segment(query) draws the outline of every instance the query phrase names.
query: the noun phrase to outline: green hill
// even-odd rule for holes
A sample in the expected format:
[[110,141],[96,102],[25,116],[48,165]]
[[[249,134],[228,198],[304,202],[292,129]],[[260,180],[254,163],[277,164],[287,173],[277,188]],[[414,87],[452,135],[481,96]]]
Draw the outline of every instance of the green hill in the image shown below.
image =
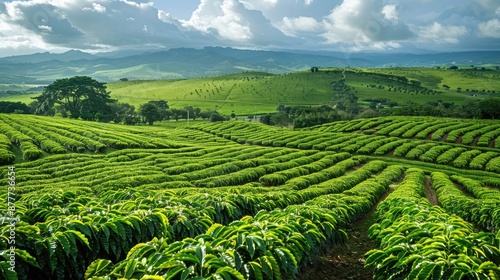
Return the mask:
[[[191,105],[203,109],[217,109],[225,115],[233,111],[238,115],[272,112],[281,104],[289,106],[298,105],[317,105],[330,104],[333,96],[332,84],[345,78],[345,84],[350,86],[361,102],[388,100],[401,104],[410,101],[421,103],[441,101],[458,104],[462,104],[467,100],[500,95],[500,70],[489,68],[483,70],[466,67],[457,70],[426,68],[380,68],[376,69],[354,68],[323,68],[318,72],[302,71],[285,74],[273,74],[258,72],[246,72],[191,79],[128,81],[108,83],[107,85],[112,97],[122,102],[126,102],[137,106],[150,100],[166,99],[171,107],[180,108]],[[32,101],[29,97],[37,94],[4,97],[0,100],[22,101],[28,103]]]
[[[466,100],[484,97],[497,96],[500,92],[499,70],[490,69],[483,71],[468,69],[454,71],[446,69],[418,68],[368,69],[331,68],[323,69],[318,72],[303,71],[277,75],[255,72],[248,72],[196,79],[159,81],[134,81],[111,83],[107,86],[115,99],[137,105],[151,99],[163,99],[168,100],[170,105],[176,107],[182,107],[190,105],[208,109],[216,108],[226,114],[234,110],[238,114],[248,114],[274,111],[279,104],[289,105],[316,105],[329,104],[333,97],[331,84],[345,78],[345,84],[351,87],[361,100],[386,99],[400,103],[411,101],[419,103],[442,101],[463,104]],[[398,80],[397,77],[408,77],[408,82]],[[418,81],[420,85],[411,82]],[[459,93],[456,88],[461,88]],[[442,86],[447,85],[449,89]]]

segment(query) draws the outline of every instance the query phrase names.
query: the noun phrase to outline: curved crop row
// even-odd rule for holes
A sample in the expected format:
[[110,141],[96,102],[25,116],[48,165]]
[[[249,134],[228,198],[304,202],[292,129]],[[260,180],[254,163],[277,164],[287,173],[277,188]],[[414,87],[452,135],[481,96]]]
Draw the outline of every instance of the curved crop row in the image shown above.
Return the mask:
[[[455,214],[470,222],[480,226],[485,229],[497,232],[500,227],[500,200],[498,200],[499,196],[490,198],[483,198],[477,199],[467,196],[453,184],[452,180],[448,176],[443,173],[437,172],[433,172],[432,175],[433,187],[436,191],[440,203],[447,212]],[[461,180],[464,182],[468,183],[466,189],[470,189],[472,193],[481,191],[477,186],[472,185],[471,182]]]
[[480,232],[476,233],[471,225],[459,218],[445,212],[439,207],[432,207],[428,201],[422,198],[424,194],[423,187],[423,171],[409,168],[405,179],[402,184],[381,203],[377,209],[378,222],[371,226],[369,230],[369,236],[374,239],[379,249],[373,249],[366,253],[366,266],[374,267],[374,279],[495,279],[499,277],[498,268],[500,261],[500,251],[497,245],[500,240],[491,233]]

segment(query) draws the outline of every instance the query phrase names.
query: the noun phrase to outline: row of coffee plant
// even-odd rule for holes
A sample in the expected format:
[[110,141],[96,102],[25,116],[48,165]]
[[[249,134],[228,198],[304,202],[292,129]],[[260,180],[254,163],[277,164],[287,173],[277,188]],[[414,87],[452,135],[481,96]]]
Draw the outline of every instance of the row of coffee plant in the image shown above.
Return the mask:
[[465,145],[475,145],[485,147],[500,147],[500,125],[491,121],[466,120],[424,117],[380,117],[382,118],[362,119],[351,121],[345,121],[325,124],[307,129],[324,132],[340,132],[349,133],[356,132],[406,138],[429,139],[436,141],[445,141],[449,143],[461,143]]
[[[53,190],[48,194],[46,189],[34,190],[21,196],[16,205],[20,220],[16,225],[16,240],[18,253],[24,257],[19,260],[18,271],[21,279],[68,279],[72,277],[81,278],[84,267],[97,258],[106,258],[112,261],[120,261],[134,244],[150,240],[155,237],[171,242],[194,237],[205,232],[215,222],[226,225],[237,219],[241,219],[246,215],[256,215],[260,210],[272,211],[277,208],[285,208],[293,204],[302,204],[319,196],[337,193],[350,189],[349,194],[359,196],[361,200],[374,203],[390,183],[402,173],[400,168],[390,168],[371,179],[371,175],[384,169],[386,165],[381,162],[373,161],[343,177],[346,168],[353,165],[348,162],[341,164],[337,173],[339,181],[331,182],[330,188],[323,186],[313,187],[292,194],[288,189],[253,195],[251,187],[247,187],[247,195],[234,195],[222,190],[199,195],[199,191],[179,190],[177,192],[163,191],[154,192],[114,191],[101,192],[98,196],[88,196],[93,190],[89,188],[75,188],[69,191]],[[367,211],[369,206],[357,207],[353,197],[348,203],[354,210],[345,210],[333,209],[336,218],[350,212],[349,217],[356,217],[361,214],[355,211]],[[369,195],[373,185],[379,187],[375,195]],[[340,240],[346,235],[340,231],[335,237]],[[2,250],[7,249],[7,240],[2,240]],[[2,226],[2,233],[8,232],[9,226]],[[342,225],[351,220],[346,218]]]
[[[448,213],[442,208],[430,204],[428,200],[424,198],[424,172],[419,169],[408,169],[406,179],[377,208],[378,223],[372,225],[369,231],[370,237],[374,239],[378,248],[368,251],[365,265],[374,268],[374,279],[499,279],[500,275],[498,268],[500,264],[500,236],[487,232],[476,232],[471,224],[456,216]],[[446,200],[447,194],[442,193],[441,198]],[[448,198],[453,200],[452,195]]]
[[[50,154],[58,154],[72,152],[82,153],[86,151],[97,153],[102,153],[108,148],[113,149],[136,148],[177,148],[185,146],[182,143],[183,138],[173,135],[166,137],[159,132],[160,130],[156,128],[144,127],[143,132],[151,132],[151,134],[140,136],[134,128],[124,128],[120,126],[107,124],[101,124],[101,127],[90,127],[86,122],[73,120],[71,121],[63,119],[49,120],[43,117],[23,115],[15,116],[0,114],[0,132],[10,140],[10,145],[3,145],[0,149],[3,153],[8,153],[11,149],[11,145],[16,145],[22,151],[23,159],[28,160],[38,159],[44,155],[44,152]],[[11,157],[7,157],[7,162],[11,164],[14,160]]]
[[[402,139],[397,137],[366,135],[355,133],[337,133],[310,131],[295,131],[275,129],[273,133],[269,127],[257,124],[233,122],[229,124],[198,125],[192,128],[223,137],[237,142],[235,143],[265,146],[286,147],[302,149],[311,149],[351,153],[352,154],[380,155],[393,156],[427,162],[433,162],[450,165],[461,168],[467,168],[499,172],[500,150],[493,148],[470,147],[462,145],[438,143],[434,141]],[[412,120],[408,123],[415,125]],[[394,124],[401,124],[401,121]]]
[[[457,176],[452,177],[459,183],[462,181],[463,185],[458,185],[447,175],[441,172],[433,172],[431,175],[433,186],[436,191],[438,199],[443,208],[449,213],[455,214],[472,223],[479,226],[484,230],[498,232],[500,228],[500,190],[487,188],[477,181]],[[459,187],[464,188],[465,192],[459,189]]]
[[144,279],[202,278],[209,279],[284,279],[296,277],[300,266],[310,260],[312,255],[327,245],[340,244],[348,238],[344,228],[347,224],[369,210],[388,188],[389,184],[401,175],[402,168],[392,168],[391,170],[339,194],[335,194],[319,196],[302,204],[288,206],[282,210],[260,211],[254,216],[246,216],[227,225],[215,224],[203,234],[169,244],[165,239],[155,239],[150,242],[139,244],[131,249],[125,260],[115,264],[109,260],[99,259],[92,263],[86,272],[86,277],[93,279],[110,279],[116,277]]

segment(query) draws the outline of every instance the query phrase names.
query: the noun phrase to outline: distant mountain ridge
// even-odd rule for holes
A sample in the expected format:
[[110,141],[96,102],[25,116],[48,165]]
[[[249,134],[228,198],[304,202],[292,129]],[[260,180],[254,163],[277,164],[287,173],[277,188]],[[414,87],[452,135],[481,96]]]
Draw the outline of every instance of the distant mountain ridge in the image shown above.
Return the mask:
[[324,67],[388,67],[393,66],[416,67],[422,67],[460,65],[500,65],[500,51],[443,53],[431,54],[416,54],[358,53],[310,52],[306,53],[277,51],[246,50],[218,47],[207,47],[203,49],[180,48],[161,51],[155,51],[140,53],[108,53],[92,54],[74,50],[59,54],[49,53],[40,53],[0,58],[0,84],[47,84],[56,79],[78,75],[87,75],[104,82],[116,81],[121,78],[136,79],[182,79],[216,75],[246,71],[259,71],[279,74],[308,69],[313,66]]

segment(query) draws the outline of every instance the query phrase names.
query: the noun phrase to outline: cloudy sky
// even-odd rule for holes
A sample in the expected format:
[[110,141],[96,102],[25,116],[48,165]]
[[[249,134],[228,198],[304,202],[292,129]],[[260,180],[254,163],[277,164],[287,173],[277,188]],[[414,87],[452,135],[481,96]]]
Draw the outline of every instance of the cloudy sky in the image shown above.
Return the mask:
[[127,49],[142,50],[183,47],[226,46],[251,49],[282,50],[292,49],[305,50],[406,52],[484,50],[500,50],[500,0],[161,0],[39,0],[9,1],[0,0],[0,56],[5,56],[47,51],[60,52],[75,49],[91,52],[108,51]]

